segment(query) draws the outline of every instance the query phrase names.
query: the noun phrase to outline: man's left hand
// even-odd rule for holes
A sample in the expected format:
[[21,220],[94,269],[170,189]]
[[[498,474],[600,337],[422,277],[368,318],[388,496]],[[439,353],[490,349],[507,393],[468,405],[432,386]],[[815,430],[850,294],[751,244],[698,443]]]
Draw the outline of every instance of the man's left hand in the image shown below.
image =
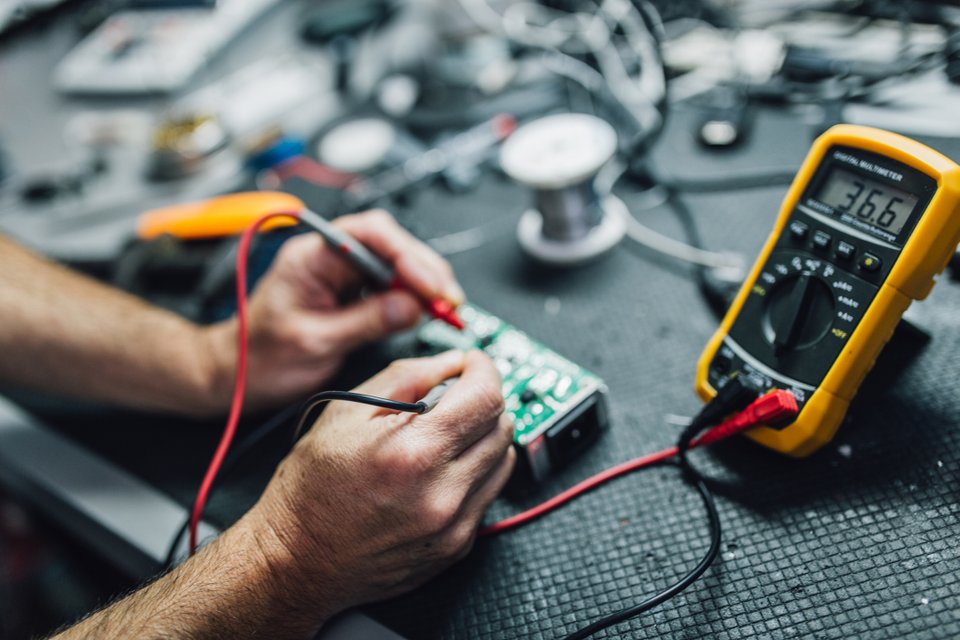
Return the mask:
[[[414,326],[423,313],[422,301],[442,298],[458,306],[465,298],[448,262],[404,229],[386,211],[376,210],[337,218],[335,224],[361,242],[393,268],[410,290],[390,290],[360,298],[360,292],[367,278],[325,244],[318,234],[308,233],[289,240],[280,251],[272,267],[255,288],[249,307],[249,353],[247,400],[251,407],[277,404],[316,389],[335,374],[347,353],[359,346]],[[232,387],[237,359],[236,342],[237,322],[235,318],[207,330],[215,369],[215,402],[218,408],[226,407]]]

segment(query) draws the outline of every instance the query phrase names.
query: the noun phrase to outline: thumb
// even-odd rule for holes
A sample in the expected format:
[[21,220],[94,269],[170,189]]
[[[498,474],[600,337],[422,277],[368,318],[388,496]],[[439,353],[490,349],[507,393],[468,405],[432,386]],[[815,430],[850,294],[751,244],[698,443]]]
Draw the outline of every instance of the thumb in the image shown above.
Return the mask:
[[452,350],[434,356],[412,359],[396,360],[385,369],[356,388],[358,392],[389,397],[393,399],[408,402],[413,402],[420,399],[443,381],[458,375],[463,371],[467,359],[464,351]]
[[324,312],[324,324],[330,338],[346,351],[368,342],[380,339],[398,331],[409,328],[416,324],[422,313],[420,303],[410,294],[403,291],[390,291],[367,298],[343,308]]

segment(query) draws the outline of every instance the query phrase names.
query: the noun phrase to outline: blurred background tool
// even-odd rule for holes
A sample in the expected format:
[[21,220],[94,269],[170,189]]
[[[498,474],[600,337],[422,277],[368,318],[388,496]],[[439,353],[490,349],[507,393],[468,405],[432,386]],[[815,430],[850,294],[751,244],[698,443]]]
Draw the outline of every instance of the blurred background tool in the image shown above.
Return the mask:
[[156,180],[168,180],[182,178],[200,171],[204,160],[225,148],[229,140],[228,135],[214,114],[195,114],[172,119],[159,123],[153,137],[153,153],[148,173],[149,178]]
[[438,175],[443,176],[448,187],[452,181],[455,189],[458,173],[484,164],[498,144],[510,136],[516,128],[516,121],[511,115],[499,114],[468,129],[442,140],[435,146],[406,159],[400,164],[349,185],[344,198],[344,208],[348,210],[361,209],[388,197],[399,195],[411,187]]
[[0,34],[8,29],[27,24],[32,20],[40,17],[64,2],[66,0],[0,0]]
[[111,16],[69,54],[58,66],[55,73],[55,84],[63,91],[81,93],[137,93],[168,92],[180,89],[196,74],[198,70],[278,0],[206,0],[157,2],[153,0],[134,0],[127,9]]

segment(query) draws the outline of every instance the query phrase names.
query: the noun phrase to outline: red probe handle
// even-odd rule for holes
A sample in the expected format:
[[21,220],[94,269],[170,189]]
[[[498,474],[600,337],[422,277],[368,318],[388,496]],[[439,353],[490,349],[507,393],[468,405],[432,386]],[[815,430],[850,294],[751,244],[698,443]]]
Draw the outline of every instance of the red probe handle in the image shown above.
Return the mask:
[[792,421],[796,416],[799,410],[795,397],[792,393],[782,390],[776,390],[766,394],[755,401],[739,414],[704,433],[701,437],[694,440],[690,447],[710,444],[738,433],[747,429],[762,425],[775,426],[786,421]]

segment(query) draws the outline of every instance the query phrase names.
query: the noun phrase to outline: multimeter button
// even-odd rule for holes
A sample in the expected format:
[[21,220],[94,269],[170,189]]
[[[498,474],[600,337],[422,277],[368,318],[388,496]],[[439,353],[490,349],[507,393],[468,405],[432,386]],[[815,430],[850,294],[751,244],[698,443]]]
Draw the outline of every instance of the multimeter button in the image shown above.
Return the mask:
[[806,238],[810,227],[805,223],[800,221],[795,220],[790,222],[789,229],[791,234],[795,239],[802,240]]
[[827,233],[819,230],[813,234],[812,242],[815,249],[820,250],[825,250],[829,249],[833,238]]
[[836,248],[835,252],[838,257],[845,259],[852,259],[856,252],[856,246],[844,241],[839,241]]
[[881,266],[881,261],[879,257],[869,253],[864,253],[858,261],[858,265],[861,270],[867,272],[876,272]]

